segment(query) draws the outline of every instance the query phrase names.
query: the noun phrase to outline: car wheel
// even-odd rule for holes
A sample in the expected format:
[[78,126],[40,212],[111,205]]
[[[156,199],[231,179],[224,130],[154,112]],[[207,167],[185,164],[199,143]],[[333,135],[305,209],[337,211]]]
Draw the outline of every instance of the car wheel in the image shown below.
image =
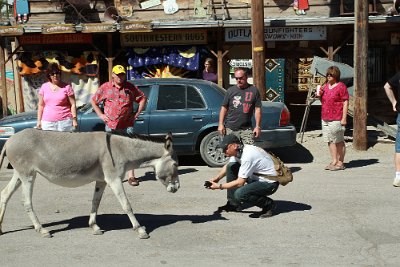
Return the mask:
[[222,151],[221,149],[217,149],[217,145],[218,145],[221,139],[221,137],[217,131],[213,131],[205,136],[202,140],[200,146],[200,152],[201,156],[205,163],[211,167],[221,167],[227,163],[228,159]]

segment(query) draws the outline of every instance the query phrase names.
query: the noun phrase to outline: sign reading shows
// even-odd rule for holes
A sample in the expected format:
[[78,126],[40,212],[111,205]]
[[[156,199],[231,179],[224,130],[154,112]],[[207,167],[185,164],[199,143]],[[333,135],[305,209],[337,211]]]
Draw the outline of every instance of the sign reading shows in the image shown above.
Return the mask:
[[19,26],[0,26],[0,36],[18,36],[23,34],[24,32],[24,31],[23,27]]
[[123,34],[121,34],[121,42],[122,46],[146,46],[169,45],[183,44],[187,45],[202,44],[207,44],[207,30],[182,30],[180,31],[160,31],[149,33]]
[[42,25],[42,33],[45,34],[50,34],[67,33],[74,33],[76,32],[74,24],[50,24],[48,25]]
[[92,42],[92,35],[90,34],[76,33],[75,34],[71,34],[47,35],[38,34],[30,35],[23,35],[18,37],[19,44],[23,45],[26,44],[65,44],[78,43],[91,44]]
[[[326,40],[327,32],[327,28],[324,26],[303,26],[299,27],[265,27],[264,32],[264,41],[284,41],[307,40]],[[251,28],[225,28],[225,41],[230,42],[251,42]]]

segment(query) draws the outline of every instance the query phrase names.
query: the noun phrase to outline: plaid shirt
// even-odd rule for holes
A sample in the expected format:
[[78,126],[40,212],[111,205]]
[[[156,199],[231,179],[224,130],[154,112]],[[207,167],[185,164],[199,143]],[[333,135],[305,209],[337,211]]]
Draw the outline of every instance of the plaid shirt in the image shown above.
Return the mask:
[[112,81],[111,82],[107,82],[100,86],[99,88],[93,96],[92,99],[98,104],[102,102],[104,103],[104,113],[108,119],[107,126],[111,129],[123,129],[134,126],[134,120],[133,102],[139,103],[144,96],[144,93],[131,83],[126,82],[120,87],[122,88],[117,88]]

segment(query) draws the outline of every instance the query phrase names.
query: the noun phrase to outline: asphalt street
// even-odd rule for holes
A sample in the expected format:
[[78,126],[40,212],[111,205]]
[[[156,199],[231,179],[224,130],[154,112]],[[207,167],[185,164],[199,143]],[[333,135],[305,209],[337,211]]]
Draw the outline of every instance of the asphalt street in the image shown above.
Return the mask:
[[[347,142],[346,171],[327,171],[323,169],[329,162],[328,150],[318,132],[306,133],[304,143],[290,148],[274,150],[294,172],[294,181],[276,192],[272,197],[278,205],[276,215],[267,219],[250,218],[251,214],[260,209],[252,207],[239,213],[214,214],[216,208],[226,203],[226,191],[204,189],[203,182],[217,173],[218,169],[206,167],[198,157],[181,157],[179,169],[181,188],[176,194],[168,193],[162,184],[155,180],[151,169],[140,169],[135,173],[143,179],[140,186],[132,187],[124,183],[127,194],[140,223],[145,226],[150,235],[149,239],[141,240],[131,228],[130,222],[110,189],[106,189],[99,211],[98,224],[105,232],[100,236],[93,235],[87,225],[94,185],[92,184],[73,189],[57,187],[39,176],[34,188],[34,206],[40,221],[53,233],[53,238],[43,238],[35,232],[21,202],[21,189],[11,198],[5,216],[2,229],[4,233],[0,238],[0,266],[267,266],[285,266],[290,265],[315,266],[398,266],[400,262],[399,189],[392,186],[394,174],[393,157],[394,145],[392,141],[372,138],[368,151],[354,151],[351,140]],[[3,173],[0,178],[0,188],[4,188],[10,176]]]

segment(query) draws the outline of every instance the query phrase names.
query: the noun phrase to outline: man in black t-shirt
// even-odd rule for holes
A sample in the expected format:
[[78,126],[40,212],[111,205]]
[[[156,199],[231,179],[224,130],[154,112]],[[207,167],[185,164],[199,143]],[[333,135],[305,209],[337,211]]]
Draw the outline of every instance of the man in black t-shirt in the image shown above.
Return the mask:
[[399,94],[400,86],[400,71],[387,81],[384,87],[386,94],[392,105],[393,111],[397,112],[397,131],[395,149],[395,161],[396,175],[393,182],[393,186],[400,187],[400,112],[399,114],[400,108]]
[[[261,133],[261,116],[262,112],[261,109],[262,105],[260,93],[257,88],[247,82],[248,77],[245,69],[239,68],[236,69],[234,74],[237,84],[237,85],[229,87],[222,103],[219,119],[219,123],[218,130],[221,135],[224,135],[232,133],[241,138],[244,144],[254,144],[254,137],[259,137]],[[255,126],[253,130],[252,119],[254,113],[255,119]]]

